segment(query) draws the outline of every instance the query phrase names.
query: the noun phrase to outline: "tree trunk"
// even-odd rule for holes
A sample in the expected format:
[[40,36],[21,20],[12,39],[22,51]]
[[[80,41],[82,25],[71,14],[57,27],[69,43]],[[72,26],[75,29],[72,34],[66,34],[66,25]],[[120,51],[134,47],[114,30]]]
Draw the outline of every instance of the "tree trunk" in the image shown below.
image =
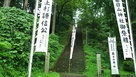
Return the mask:
[[28,2],[28,0],[24,0],[25,2],[24,1],[24,5],[23,9],[26,10],[27,10]]
[[57,2],[56,4],[57,0],[54,0],[54,9],[53,18],[52,31],[53,35],[55,32],[55,28],[56,16],[56,6]]
[[9,7],[10,5],[11,0],[4,0],[3,8],[4,7]]

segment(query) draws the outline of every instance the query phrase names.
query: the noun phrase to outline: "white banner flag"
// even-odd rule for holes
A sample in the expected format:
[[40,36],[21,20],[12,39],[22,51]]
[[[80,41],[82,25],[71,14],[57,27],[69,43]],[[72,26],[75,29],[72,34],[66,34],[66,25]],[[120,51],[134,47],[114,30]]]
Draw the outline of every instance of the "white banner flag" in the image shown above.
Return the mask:
[[109,49],[110,58],[111,66],[111,73],[114,74],[119,74],[118,65],[117,57],[118,59],[117,54],[116,41],[116,37],[108,37],[108,41]]
[[48,40],[49,34],[50,24],[51,14],[52,4],[52,0],[42,0],[40,16],[38,30],[37,38],[36,45],[36,50],[34,51],[39,52],[46,52],[47,54],[48,46]]
[[120,36],[122,44],[123,51],[124,55],[124,59],[128,58],[132,58],[132,52],[131,48],[129,35],[128,31],[128,27],[127,26],[125,14],[123,6],[122,0],[113,0],[114,6],[115,11],[118,25]]
[[71,39],[71,43],[70,54],[70,59],[72,59],[73,51],[75,42],[76,36],[76,28],[77,27],[73,26],[72,35]]

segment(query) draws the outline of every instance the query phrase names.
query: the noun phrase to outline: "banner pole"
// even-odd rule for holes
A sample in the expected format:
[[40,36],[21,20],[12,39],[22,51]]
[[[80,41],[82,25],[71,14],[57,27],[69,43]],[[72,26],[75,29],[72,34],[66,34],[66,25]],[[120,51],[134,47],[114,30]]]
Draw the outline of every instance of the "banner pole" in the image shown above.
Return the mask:
[[33,30],[32,39],[31,50],[29,62],[28,71],[28,77],[31,77],[31,75],[32,63],[34,51],[34,44],[35,40],[36,30],[37,18],[37,14],[38,4],[39,0],[36,0],[35,12],[34,23]]
[[133,38],[133,34],[131,24],[130,14],[129,11],[128,0],[126,0],[126,7],[127,11],[128,21],[129,28],[130,36],[132,47],[132,52],[134,65],[135,77],[136,77],[136,63],[135,50]]

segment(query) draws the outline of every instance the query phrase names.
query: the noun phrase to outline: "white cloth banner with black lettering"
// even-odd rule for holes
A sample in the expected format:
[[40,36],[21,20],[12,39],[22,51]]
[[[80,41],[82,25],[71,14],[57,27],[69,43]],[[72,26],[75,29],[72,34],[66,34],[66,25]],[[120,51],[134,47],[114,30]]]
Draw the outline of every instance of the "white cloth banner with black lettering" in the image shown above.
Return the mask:
[[124,9],[123,5],[122,0],[113,0],[115,12],[116,13],[116,17],[118,25],[120,36],[123,50],[124,58],[124,59],[128,58],[132,58],[132,52],[130,42],[129,34],[127,25],[126,20]]
[[76,36],[76,28],[77,27],[73,26],[72,35],[71,39],[71,43],[70,54],[70,59],[72,59],[72,58],[74,47]]
[[118,63],[117,58],[118,58],[116,44],[116,37],[108,37],[108,41],[109,49],[110,58],[111,66],[111,73],[114,74],[119,74],[118,65]]
[[51,14],[52,4],[52,0],[42,0],[41,5],[41,9],[39,23],[37,37],[36,46],[36,50],[34,51],[39,52],[46,52],[47,54],[48,48],[48,40],[49,34],[50,24]]

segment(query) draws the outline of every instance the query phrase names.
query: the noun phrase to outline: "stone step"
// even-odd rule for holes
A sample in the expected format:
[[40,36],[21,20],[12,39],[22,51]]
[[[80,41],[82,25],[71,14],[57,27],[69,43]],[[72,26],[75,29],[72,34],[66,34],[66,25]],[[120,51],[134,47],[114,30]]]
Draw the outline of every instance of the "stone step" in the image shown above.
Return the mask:
[[88,77],[82,74],[69,73],[60,73],[60,77]]

